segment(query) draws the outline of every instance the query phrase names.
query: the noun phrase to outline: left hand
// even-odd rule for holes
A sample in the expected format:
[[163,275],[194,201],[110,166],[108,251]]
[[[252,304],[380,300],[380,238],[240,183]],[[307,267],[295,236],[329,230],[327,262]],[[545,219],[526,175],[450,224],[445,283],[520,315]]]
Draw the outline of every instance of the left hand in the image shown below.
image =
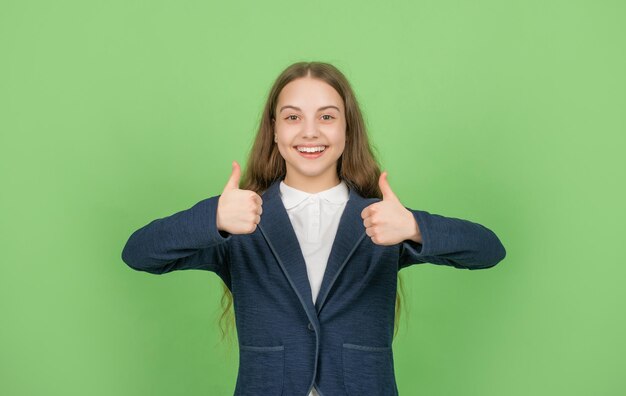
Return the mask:
[[372,241],[376,244],[381,245],[394,245],[408,239],[421,243],[421,233],[418,225],[412,213],[406,208],[402,204],[393,192],[387,181],[387,172],[385,171],[379,176],[379,186],[383,196],[382,200],[366,207],[361,213],[366,230],[366,234],[371,237]]

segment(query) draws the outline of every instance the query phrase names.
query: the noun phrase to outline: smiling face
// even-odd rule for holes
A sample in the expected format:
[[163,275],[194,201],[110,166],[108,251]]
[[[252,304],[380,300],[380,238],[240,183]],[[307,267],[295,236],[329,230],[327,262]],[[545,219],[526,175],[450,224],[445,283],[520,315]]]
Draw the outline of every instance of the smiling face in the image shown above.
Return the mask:
[[303,191],[314,193],[334,187],[340,182],[337,172],[337,162],[345,149],[346,129],[346,121],[344,104],[340,95],[332,86],[321,80],[309,77],[297,78],[284,86],[279,95],[275,112],[274,129],[276,144],[286,164],[285,184]]

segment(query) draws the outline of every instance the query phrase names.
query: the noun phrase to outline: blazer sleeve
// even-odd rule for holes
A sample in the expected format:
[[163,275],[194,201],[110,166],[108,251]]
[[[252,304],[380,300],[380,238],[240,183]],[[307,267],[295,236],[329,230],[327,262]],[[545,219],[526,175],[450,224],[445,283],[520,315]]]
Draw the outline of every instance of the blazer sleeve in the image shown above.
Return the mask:
[[483,225],[466,220],[438,215],[423,211],[406,208],[414,214],[422,236],[422,244],[409,240],[402,241],[400,248],[399,270],[414,264],[425,263],[431,263],[451,266],[462,269],[483,269],[492,267],[505,258],[506,250],[495,233]]
[[219,195],[200,201],[190,208],[176,213],[167,217],[156,219],[131,234],[122,251],[121,258],[130,267],[136,270],[156,274],[162,274],[177,270],[198,269],[216,272],[229,285],[228,256],[229,242],[232,236],[228,232],[218,231],[216,221]]

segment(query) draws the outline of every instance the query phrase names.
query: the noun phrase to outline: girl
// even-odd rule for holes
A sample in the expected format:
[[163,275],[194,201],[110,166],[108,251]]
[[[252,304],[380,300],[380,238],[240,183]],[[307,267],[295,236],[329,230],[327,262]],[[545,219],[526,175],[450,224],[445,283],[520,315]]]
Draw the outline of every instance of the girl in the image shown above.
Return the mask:
[[215,272],[222,279],[226,300],[233,299],[240,355],[235,395],[288,396],[398,395],[394,372],[392,347],[399,297],[396,286],[400,269],[419,263],[431,263],[472,270],[493,267],[507,255],[496,234],[480,224],[404,207],[392,190],[371,149],[357,100],[345,76],[334,65],[318,62],[298,62],[284,69],[271,88],[242,182],[238,163],[233,162],[232,173],[221,194],[202,200],[189,209],[153,221],[133,233],[122,251],[122,260],[134,269],[156,274],[188,269],[201,269]]

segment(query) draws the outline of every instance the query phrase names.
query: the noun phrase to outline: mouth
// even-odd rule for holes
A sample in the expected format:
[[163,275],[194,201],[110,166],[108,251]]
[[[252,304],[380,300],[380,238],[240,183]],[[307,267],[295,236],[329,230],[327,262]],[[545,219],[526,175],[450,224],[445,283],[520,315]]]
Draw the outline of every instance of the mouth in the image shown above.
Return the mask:
[[299,146],[293,146],[294,150],[296,150],[300,156],[309,159],[315,159],[321,157],[325,152],[328,146],[326,145],[301,145]]

